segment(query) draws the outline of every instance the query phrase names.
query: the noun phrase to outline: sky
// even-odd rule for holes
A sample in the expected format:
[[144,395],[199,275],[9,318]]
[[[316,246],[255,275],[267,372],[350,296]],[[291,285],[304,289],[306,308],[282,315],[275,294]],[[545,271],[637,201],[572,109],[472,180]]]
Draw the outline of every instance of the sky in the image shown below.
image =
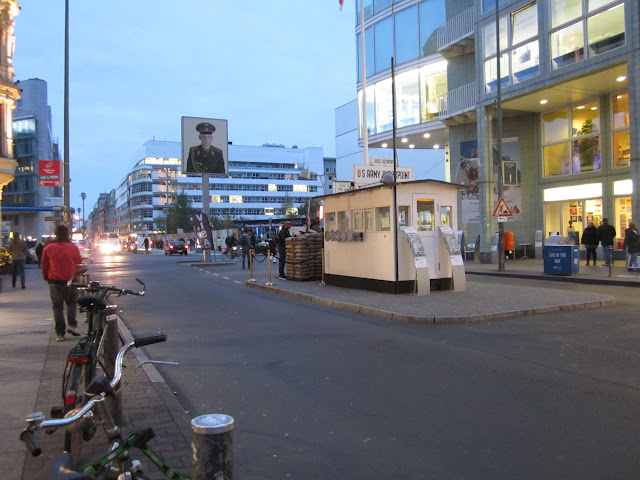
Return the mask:
[[[322,147],[326,156],[335,156],[335,109],[356,98],[355,1],[346,0],[341,10],[338,0],[110,0],[69,0],[69,93],[70,195],[72,207],[82,207],[80,192],[86,192],[85,209],[91,211],[100,193],[116,188],[137,160],[136,152],[148,140],[180,141],[181,116],[228,119],[229,140],[237,145],[283,144],[287,147]],[[52,128],[63,155],[64,129],[64,0],[19,0],[21,9],[15,20],[14,79],[40,78],[48,82],[48,98],[52,111]]]

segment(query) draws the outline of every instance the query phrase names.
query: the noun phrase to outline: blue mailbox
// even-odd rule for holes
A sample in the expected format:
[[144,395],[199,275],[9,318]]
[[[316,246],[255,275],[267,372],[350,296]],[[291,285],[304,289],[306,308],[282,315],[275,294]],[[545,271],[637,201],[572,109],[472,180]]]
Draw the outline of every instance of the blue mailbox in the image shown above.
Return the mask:
[[544,274],[567,275],[579,274],[579,245],[548,245],[543,247],[544,269]]

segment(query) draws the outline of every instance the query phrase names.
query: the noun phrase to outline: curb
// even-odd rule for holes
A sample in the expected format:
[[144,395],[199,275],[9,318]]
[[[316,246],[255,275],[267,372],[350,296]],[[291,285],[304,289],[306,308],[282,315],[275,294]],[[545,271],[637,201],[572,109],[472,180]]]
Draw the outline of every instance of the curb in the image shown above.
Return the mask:
[[586,278],[577,276],[565,275],[532,274],[512,272],[466,271],[466,275],[473,275],[490,276],[508,278],[517,278],[537,280],[548,281],[557,281],[573,283],[596,285],[605,285],[631,287],[640,287],[640,282],[636,281],[612,279]]
[[321,297],[279,289],[251,282],[245,282],[246,287],[270,292],[284,297],[297,299],[330,307],[379,317],[400,322],[419,324],[454,324],[471,323],[494,320],[559,311],[568,311],[615,306],[615,301],[611,296],[606,300],[575,304],[567,304],[508,311],[495,313],[461,316],[423,316],[392,312],[381,309],[328,299]]

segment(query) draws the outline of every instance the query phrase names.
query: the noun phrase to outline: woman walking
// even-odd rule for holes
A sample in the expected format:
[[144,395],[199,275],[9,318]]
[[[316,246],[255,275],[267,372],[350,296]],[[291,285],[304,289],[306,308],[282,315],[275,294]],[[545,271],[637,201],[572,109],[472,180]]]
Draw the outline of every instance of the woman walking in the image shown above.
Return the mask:
[[586,266],[590,266],[590,258],[593,257],[593,266],[596,266],[596,253],[599,241],[598,231],[593,222],[589,221],[586,228],[584,230],[582,236],[582,244],[584,244],[586,249]]

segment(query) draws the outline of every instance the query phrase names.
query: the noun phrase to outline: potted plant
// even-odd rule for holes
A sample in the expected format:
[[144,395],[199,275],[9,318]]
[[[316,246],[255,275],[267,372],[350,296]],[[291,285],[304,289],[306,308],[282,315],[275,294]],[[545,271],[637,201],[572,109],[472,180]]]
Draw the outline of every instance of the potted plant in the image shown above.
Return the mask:
[[0,246],[0,292],[2,292],[3,280],[3,276],[10,274],[12,269],[11,262],[11,257],[10,253],[8,249]]

